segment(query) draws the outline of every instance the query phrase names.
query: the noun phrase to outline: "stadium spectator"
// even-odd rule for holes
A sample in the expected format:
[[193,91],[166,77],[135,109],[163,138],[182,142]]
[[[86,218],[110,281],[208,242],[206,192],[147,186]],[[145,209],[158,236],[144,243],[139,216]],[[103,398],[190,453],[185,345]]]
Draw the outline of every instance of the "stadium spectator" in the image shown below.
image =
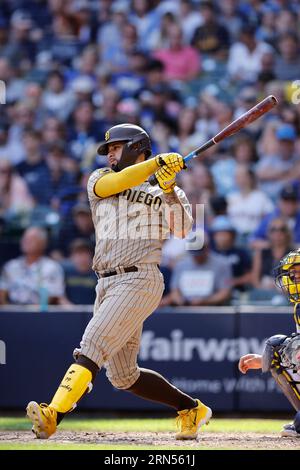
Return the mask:
[[73,208],[72,213],[71,212],[72,217],[71,222],[68,217],[62,225],[61,229],[58,235],[58,239],[54,243],[53,249],[57,258],[67,257],[69,252],[69,246],[71,242],[78,238],[83,239],[87,242],[94,246],[95,241],[94,234],[94,228],[90,210],[89,206],[87,204],[78,202]]
[[105,63],[107,68],[111,72],[118,72],[127,70],[128,66],[128,58],[130,54],[138,49],[138,39],[136,27],[132,24],[125,21],[122,25],[120,30],[121,34],[120,41],[116,41],[111,42],[108,48],[102,47],[100,51],[101,57],[101,61]]
[[293,235],[293,243],[300,244],[300,220],[299,199],[299,195],[297,189],[293,185],[289,185],[284,187],[280,194],[280,198],[278,203],[273,212],[265,216],[250,238],[251,246],[254,248],[265,248],[269,247],[269,242],[267,237],[268,233],[268,226],[273,219],[280,217],[286,222]]
[[[109,85],[105,87],[102,91],[101,96],[101,101],[100,122],[95,125],[95,131],[97,136],[98,136],[101,129],[103,129],[103,132],[108,128],[119,123],[118,104],[120,99],[119,92],[113,87]],[[99,138],[96,136],[96,142],[98,142]]]
[[71,3],[69,9],[69,13],[73,22],[76,26],[76,35],[79,41],[82,45],[88,44],[93,42],[95,37],[95,30],[93,18],[92,13],[92,3],[88,0],[78,0]]
[[202,1],[200,4],[200,12],[204,23],[196,29],[194,36],[192,40],[192,44],[199,52],[199,53],[209,57],[214,57],[217,59],[225,59],[230,43],[230,39],[228,31],[225,26],[219,23],[217,17],[216,10],[213,3],[209,1]]
[[261,58],[261,62],[260,71],[257,77],[256,88],[258,92],[263,93],[265,92],[265,88],[266,86],[269,82],[273,82],[276,80],[275,69],[275,54],[273,51],[269,51],[264,53]]
[[296,133],[294,128],[289,124],[283,124],[278,127],[276,132],[277,146],[277,150],[276,154],[263,154],[256,165],[255,170],[259,183],[261,189],[272,198],[276,198],[287,181],[294,179],[295,164],[298,163],[298,156],[295,155],[295,149]]
[[241,134],[240,136],[237,136],[232,146],[232,154],[237,164],[245,164],[251,167],[257,162],[258,158],[255,142],[249,135],[245,135]]
[[266,42],[274,46],[276,39],[276,28],[274,28],[274,24],[276,20],[276,16],[280,16],[280,12],[276,15],[275,9],[268,5],[265,5],[262,10],[261,24],[256,31],[256,38],[260,41]]
[[64,149],[59,142],[48,147],[45,157],[46,163],[46,168],[45,168],[39,172],[39,177],[31,186],[37,204],[46,206],[50,206],[55,210],[59,210],[59,202],[61,194],[68,188],[73,187],[75,183],[74,176],[70,171],[65,169],[66,161],[66,157]]
[[211,171],[219,194],[226,197],[231,193],[238,190],[236,179],[237,166],[240,164],[245,164],[251,166],[257,161],[257,155],[255,143],[249,136],[245,135],[235,137],[237,138],[232,141],[232,145],[228,149],[224,149],[224,152],[219,154],[217,159],[211,166]]
[[15,103],[16,101],[24,98],[24,93],[25,81],[17,67],[13,65],[7,57],[2,53],[0,57],[0,78],[4,81],[6,90],[5,91],[6,97],[6,101],[10,103]]
[[53,60],[65,66],[70,66],[74,57],[78,57],[84,45],[77,36],[76,25],[71,16],[63,12],[59,11],[54,13],[51,28],[50,34],[44,38],[40,47],[41,51],[49,51]]
[[213,221],[210,228],[210,231],[212,235],[212,247],[213,251],[221,255],[227,259],[231,266],[233,278],[232,281],[232,288],[240,290],[245,290],[249,285],[251,281],[251,259],[249,253],[245,248],[237,246],[236,241],[236,231],[230,220],[227,216],[218,216]]
[[[108,16],[104,21],[99,21],[100,26],[97,31],[96,41],[102,55],[103,61],[105,57],[104,54],[106,54],[109,56],[110,51],[114,48],[116,44],[122,44],[122,37],[121,33],[123,25],[126,23],[126,15],[128,10],[128,6],[122,2],[110,2]],[[106,11],[103,4],[99,12],[99,15]]]
[[161,60],[155,59],[149,59],[147,62],[145,70],[145,81],[146,79],[145,88],[147,89],[151,89],[156,87],[156,86],[161,84],[164,80],[164,65]]
[[19,160],[16,156],[19,150],[19,144],[15,144],[15,142],[11,139],[9,139],[9,131],[10,127],[9,123],[5,120],[1,121],[0,122],[0,160],[4,159],[5,160],[9,160],[13,165],[17,164]]
[[123,71],[112,73],[111,78],[111,85],[116,88],[121,98],[129,98],[127,97],[135,98],[139,93],[142,89],[145,83],[145,72],[147,65],[147,58],[144,53],[138,51],[134,51],[128,55],[128,67],[126,71]]
[[181,0],[179,7],[179,11],[176,16],[180,20],[182,27],[184,39],[185,43],[190,43],[194,36],[195,30],[203,24],[203,17],[201,14],[201,12],[194,8],[194,6],[190,0]]
[[240,241],[246,243],[249,236],[251,234],[255,231],[262,220],[265,216],[273,211],[274,206],[271,200],[264,192],[257,188],[255,173],[246,164],[240,164],[236,166],[235,175],[235,179],[237,190],[232,192],[227,196],[228,210],[228,215],[233,226],[239,235]]
[[255,250],[253,260],[252,282],[254,287],[257,288],[275,290],[273,269],[278,265],[281,258],[289,252],[293,250],[293,244],[292,233],[288,226],[286,220],[280,217],[278,217],[271,220],[268,226],[267,234],[268,244],[268,248],[259,249]]
[[[231,294],[232,276],[230,262],[221,256],[212,252],[209,247],[208,239],[202,235],[196,234],[197,240],[191,240],[186,244],[189,250],[187,255],[175,266],[171,281],[171,295],[170,300],[171,304],[176,305],[206,306],[211,305],[222,305],[229,301]],[[202,248],[199,247],[203,244]]]
[[[99,57],[97,47],[93,45],[88,45],[83,51],[81,55],[78,60],[78,64],[76,64],[76,69],[68,72],[67,77],[73,79],[82,77],[88,78],[95,83],[96,77],[96,71],[99,60]],[[72,80],[71,83],[72,85]]]
[[[171,98],[171,94],[170,87],[165,82],[159,84],[147,91],[141,92],[140,99],[142,107],[140,115],[141,123],[147,128],[152,128],[157,122],[162,122],[173,130],[176,129],[177,112],[179,112],[180,106],[176,100]],[[168,145],[172,146],[173,132],[170,137]]]
[[12,160],[14,164],[18,163],[24,159],[25,157],[24,147],[22,142],[23,136],[24,131],[30,128],[35,128],[35,113],[34,109],[32,105],[29,101],[19,101],[13,105],[12,109],[11,118],[11,125],[9,131],[9,138],[8,142],[14,144],[14,151],[13,160]]
[[74,158],[80,161],[84,152],[89,145],[93,144],[99,140],[99,129],[97,123],[94,118],[94,108],[92,103],[88,101],[83,101],[77,105],[72,115],[72,120],[71,124],[69,128],[69,133],[68,138],[70,150]]
[[41,149],[41,136],[40,132],[33,129],[29,129],[23,133],[23,142],[25,154],[25,159],[16,166],[16,170],[22,178],[24,178],[32,196],[35,198],[37,197],[36,191],[40,186],[40,180],[41,174],[47,171],[47,166],[42,154]]
[[75,239],[70,245],[70,257],[62,265],[64,270],[66,303],[69,302],[73,304],[90,305],[94,303],[95,299],[95,291],[97,280],[96,276],[92,268],[93,249],[92,245],[83,239]]
[[230,37],[230,43],[234,42],[234,41],[238,40],[239,34],[243,26],[243,20],[242,16],[238,10],[238,5],[236,0],[224,0],[218,4],[220,10],[219,14],[220,20],[220,24],[225,27]]
[[[177,17],[178,19],[178,11],[177,13],[170,11],[166,11],[168,12],[163,13],[161,17],[160,24],[160,29],[156,30],[153,36],[151,47],[153,51],[168,47],[170,42],[169,39],[169,30],[172,26],[178,22]],[[185,44],[190,42],[185,39],[184,26],[182,24]]]
[[45,109],[49,114],[53,114],[59,119],[63,121],[67,119],[73,108],[74,104],[72,95],[70,91],[65,86],[64,78],[62,74],[58,71],[54,71],[49,74],[47,81],[45,90],[43,96],[43,105]]
[[58,141],[62,141],[65,140],[65,126],[56,116],[50,116],[45,119],[41,130],[42,136],[42,144],[45,150],[47,149],[48,145],[54,144]]
[[291,32],[287,32],[281,36],[278,42],[278,46],[280,53],[276,61],[275,68],[275,74],[277,79],[281,80],[290,81],[299,79],[300,60],[299,55],[299,40],[296,34]]
[[48,115],[48,113],[43,104],[43,96],[44,90],[42,84],[37,81],[39,80],[35,77],[31,78],[27,77],[28,82],[25,86],[24,91],[24,98],[34,110],[35,117],[34,118],[34,128],[37,130],[41,130],[44,122]]
[[8,222],[19,218],[28,213],[33,209],[34,203],[24,179],[17,174],[9,161],[2,159],[0,162],[0,214],[2,218]]
[[19,67],[22,70],[27,71],[34,61],[36,52],[36,45],[30,34],[33,28],[33,22],[30,13],[24,10],[15,10],[10,19],[10,38],[8,43],[3,52],[3,55],[10,59],[12,64]]
[[202,143],[202,139],[204,142],[204,136],[202,136],[200,132],[197,132],[196,127],[196,120],[197,116],[196,109],[188,107],[181,108],[178,118],[177,123],[176,137],[174,134],[172,137],[171,143],[173,147],[178,149],[179,152],[185,155],[189,153]]
[[146,0],[132,0],[132,12],[129,18],[130,23],[136,27],[138,38],[138,47],[143,50],[148,51],[152,46],[156,31],[160,28],[160,15],[157,9],[153,8],[154,5],[152,1]]
[[0,286],[0,303],[3,304],[7,303],[29,305],[39,305],[44,300],[45,290],[48,304],[58,304],[63,303],[64,291],[64,282],[63,271],[59,264],[48,257],[44,255],[47,245],[47,234],[43,229],[36,227],[30,227],[25,231],[21,240],[21,246],[22,256],[7,262],[4,266],[2,272]]
[[[287,33],[291,33],[295,35],[298,34],[297,15],[293,7],[287,4],[290,2],[286,2],[286,5],[280,10],[276,16],[276,27],[274,28],[276,32],[279,37]],[[299,4],[298,6],[298,14],[299,12]]]
[[193,46],[184,45],[183,40],[183,34],[179,24],[175,24],[170,27],[168,32],[169,38],[169,46],[165,49],[158,50],[153,54],[155,58],[159,59],[164,65],[164,76],[166,80],[175,80],[188,81],[197,77],[201,71],[201,63],[199,54]]
[[261,62],[263,54],[272,51],[272,47],[266,43],[257,41],[255,37],[255,28],[249,25],[242,28],[240,35],[240,41],[232,44],[229,51],[228,68],[228,72],[232,80],[239,80],[246,83],[254,83],[261,69]]
[[211,197],[209,203],[211,207],[212,213],[214,217],[220,216],[227,215],[227,207],[228,207],[226,198],[224,196],[216,195]]
[[198,204],[203,204],[207,205],[206,209],[208,210],[209,201],[212,196],[216,195],[217,191],[217,187],[214,180],[212,173],[210,169],[207,165],[201,163],[197,163],[194,167],[191,176],[191,187],[186,186],[185,190],[189,195],[192,189],[199,194],[198,200]]

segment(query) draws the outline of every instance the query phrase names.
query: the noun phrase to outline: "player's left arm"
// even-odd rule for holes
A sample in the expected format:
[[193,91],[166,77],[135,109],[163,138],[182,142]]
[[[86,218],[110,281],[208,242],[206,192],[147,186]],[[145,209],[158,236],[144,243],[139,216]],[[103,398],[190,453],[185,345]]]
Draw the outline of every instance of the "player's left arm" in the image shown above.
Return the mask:
[[166,217],[171,233],[180,238],[185,238],[192,228],[193,222],[191,206],[183,190],[176,186],[176,173],[164,167],[158,170],[155,174],[158,184],[163,191],[164,196],[164,200],[167,206]]
[[176,187],[172,192],[164,194],[164,199],[168,209],[167,219],[171,233],[175,236],[179,238],[184,238],[188,235],[192,228],[193,222],[191,207],[184,193],[180,188]]

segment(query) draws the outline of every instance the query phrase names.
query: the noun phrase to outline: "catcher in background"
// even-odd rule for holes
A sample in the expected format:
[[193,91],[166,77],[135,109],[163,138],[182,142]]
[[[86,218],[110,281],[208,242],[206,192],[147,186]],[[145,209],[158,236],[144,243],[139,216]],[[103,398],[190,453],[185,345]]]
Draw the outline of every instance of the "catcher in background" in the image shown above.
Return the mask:
[[294,318],[296,325],[296,332],[289,337],[279,334],[270,337],[266,342],[264,350],[262,355],[254,354],[248,354],[241,357],[239,363],[239,370],[244,374],[250,369],[262,369],[262,372],[270,372],[284,394],[297,412],[293,422],[284,426],[281,432],[281,436],[286,437],[300,437],[300,330],[300,249],[288,253],[280,262],[274,271],[275,279],[275,284],[280,287],[294,305]]

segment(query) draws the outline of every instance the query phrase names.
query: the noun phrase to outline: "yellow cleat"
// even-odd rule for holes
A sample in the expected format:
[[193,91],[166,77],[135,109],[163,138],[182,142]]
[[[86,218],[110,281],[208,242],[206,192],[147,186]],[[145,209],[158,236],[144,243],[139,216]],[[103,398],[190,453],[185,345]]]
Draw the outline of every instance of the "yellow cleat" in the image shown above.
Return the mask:
[[201,402],[200,400],[196,399],[197,403],[198,403],[197,407],[189,409],[178,411],[177,423],[180,428],[180,432],[176,434],[176,439],[181,440],[196,439],[198,431],[203,424],[208,424],[210,419],[212,415],[212,410]]
[[43,403],[39,405],[37,402],[31,401],[27,406],[26,410],[28,418],[32,421],[33,425],[32,430],[38,439],[48,439],[51,435],[55,433],[57,426],[57,413],[54,409]]

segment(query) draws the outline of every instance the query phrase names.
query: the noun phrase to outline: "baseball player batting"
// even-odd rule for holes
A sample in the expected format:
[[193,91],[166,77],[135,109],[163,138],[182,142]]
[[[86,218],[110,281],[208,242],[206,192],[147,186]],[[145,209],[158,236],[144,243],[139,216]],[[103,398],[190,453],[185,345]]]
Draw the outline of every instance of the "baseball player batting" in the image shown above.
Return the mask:
[[[177,439],[195,439],[201,426],[209,421],[213,411],[198,399],[192,398],[175,387],[155,371],[139,368],[137,358],[144,321],[159,305],[164,289],[163,277],[159,268],[163,238],[166,228],[177,237],[184,238],[192,228],[191,208],[184,192],[176,186],[176,174],[185,167],[183,157],[176,153],[161,154],[151,159],[151,144],[148,134],[138,126],[130,124],[122,124],[113,127],[106,132],[104,141],[98,149],[98,153],[107,155],[109,167],[96,170],[89,177],[87,189],[96,235],[96,244],[93,267],[98,279],[93,317],[87,326],[79,347],[74,352],[74,363],[70,366],[49,405],[30,402],[27,407],[27,414],[33,425],[33,430],[37,438],[46,439],[51,436],[64,416],[75,408],[79,400],[89,391],[99,370],[104,367],[109,380],[116,389],[125,390],[145,399],[164,404],[177,410],[180,429],[176,436]],[[151,186],[146,179],[155,174],[159,186]],[[163,211],[171,215],[167,218],[158,216]]]

